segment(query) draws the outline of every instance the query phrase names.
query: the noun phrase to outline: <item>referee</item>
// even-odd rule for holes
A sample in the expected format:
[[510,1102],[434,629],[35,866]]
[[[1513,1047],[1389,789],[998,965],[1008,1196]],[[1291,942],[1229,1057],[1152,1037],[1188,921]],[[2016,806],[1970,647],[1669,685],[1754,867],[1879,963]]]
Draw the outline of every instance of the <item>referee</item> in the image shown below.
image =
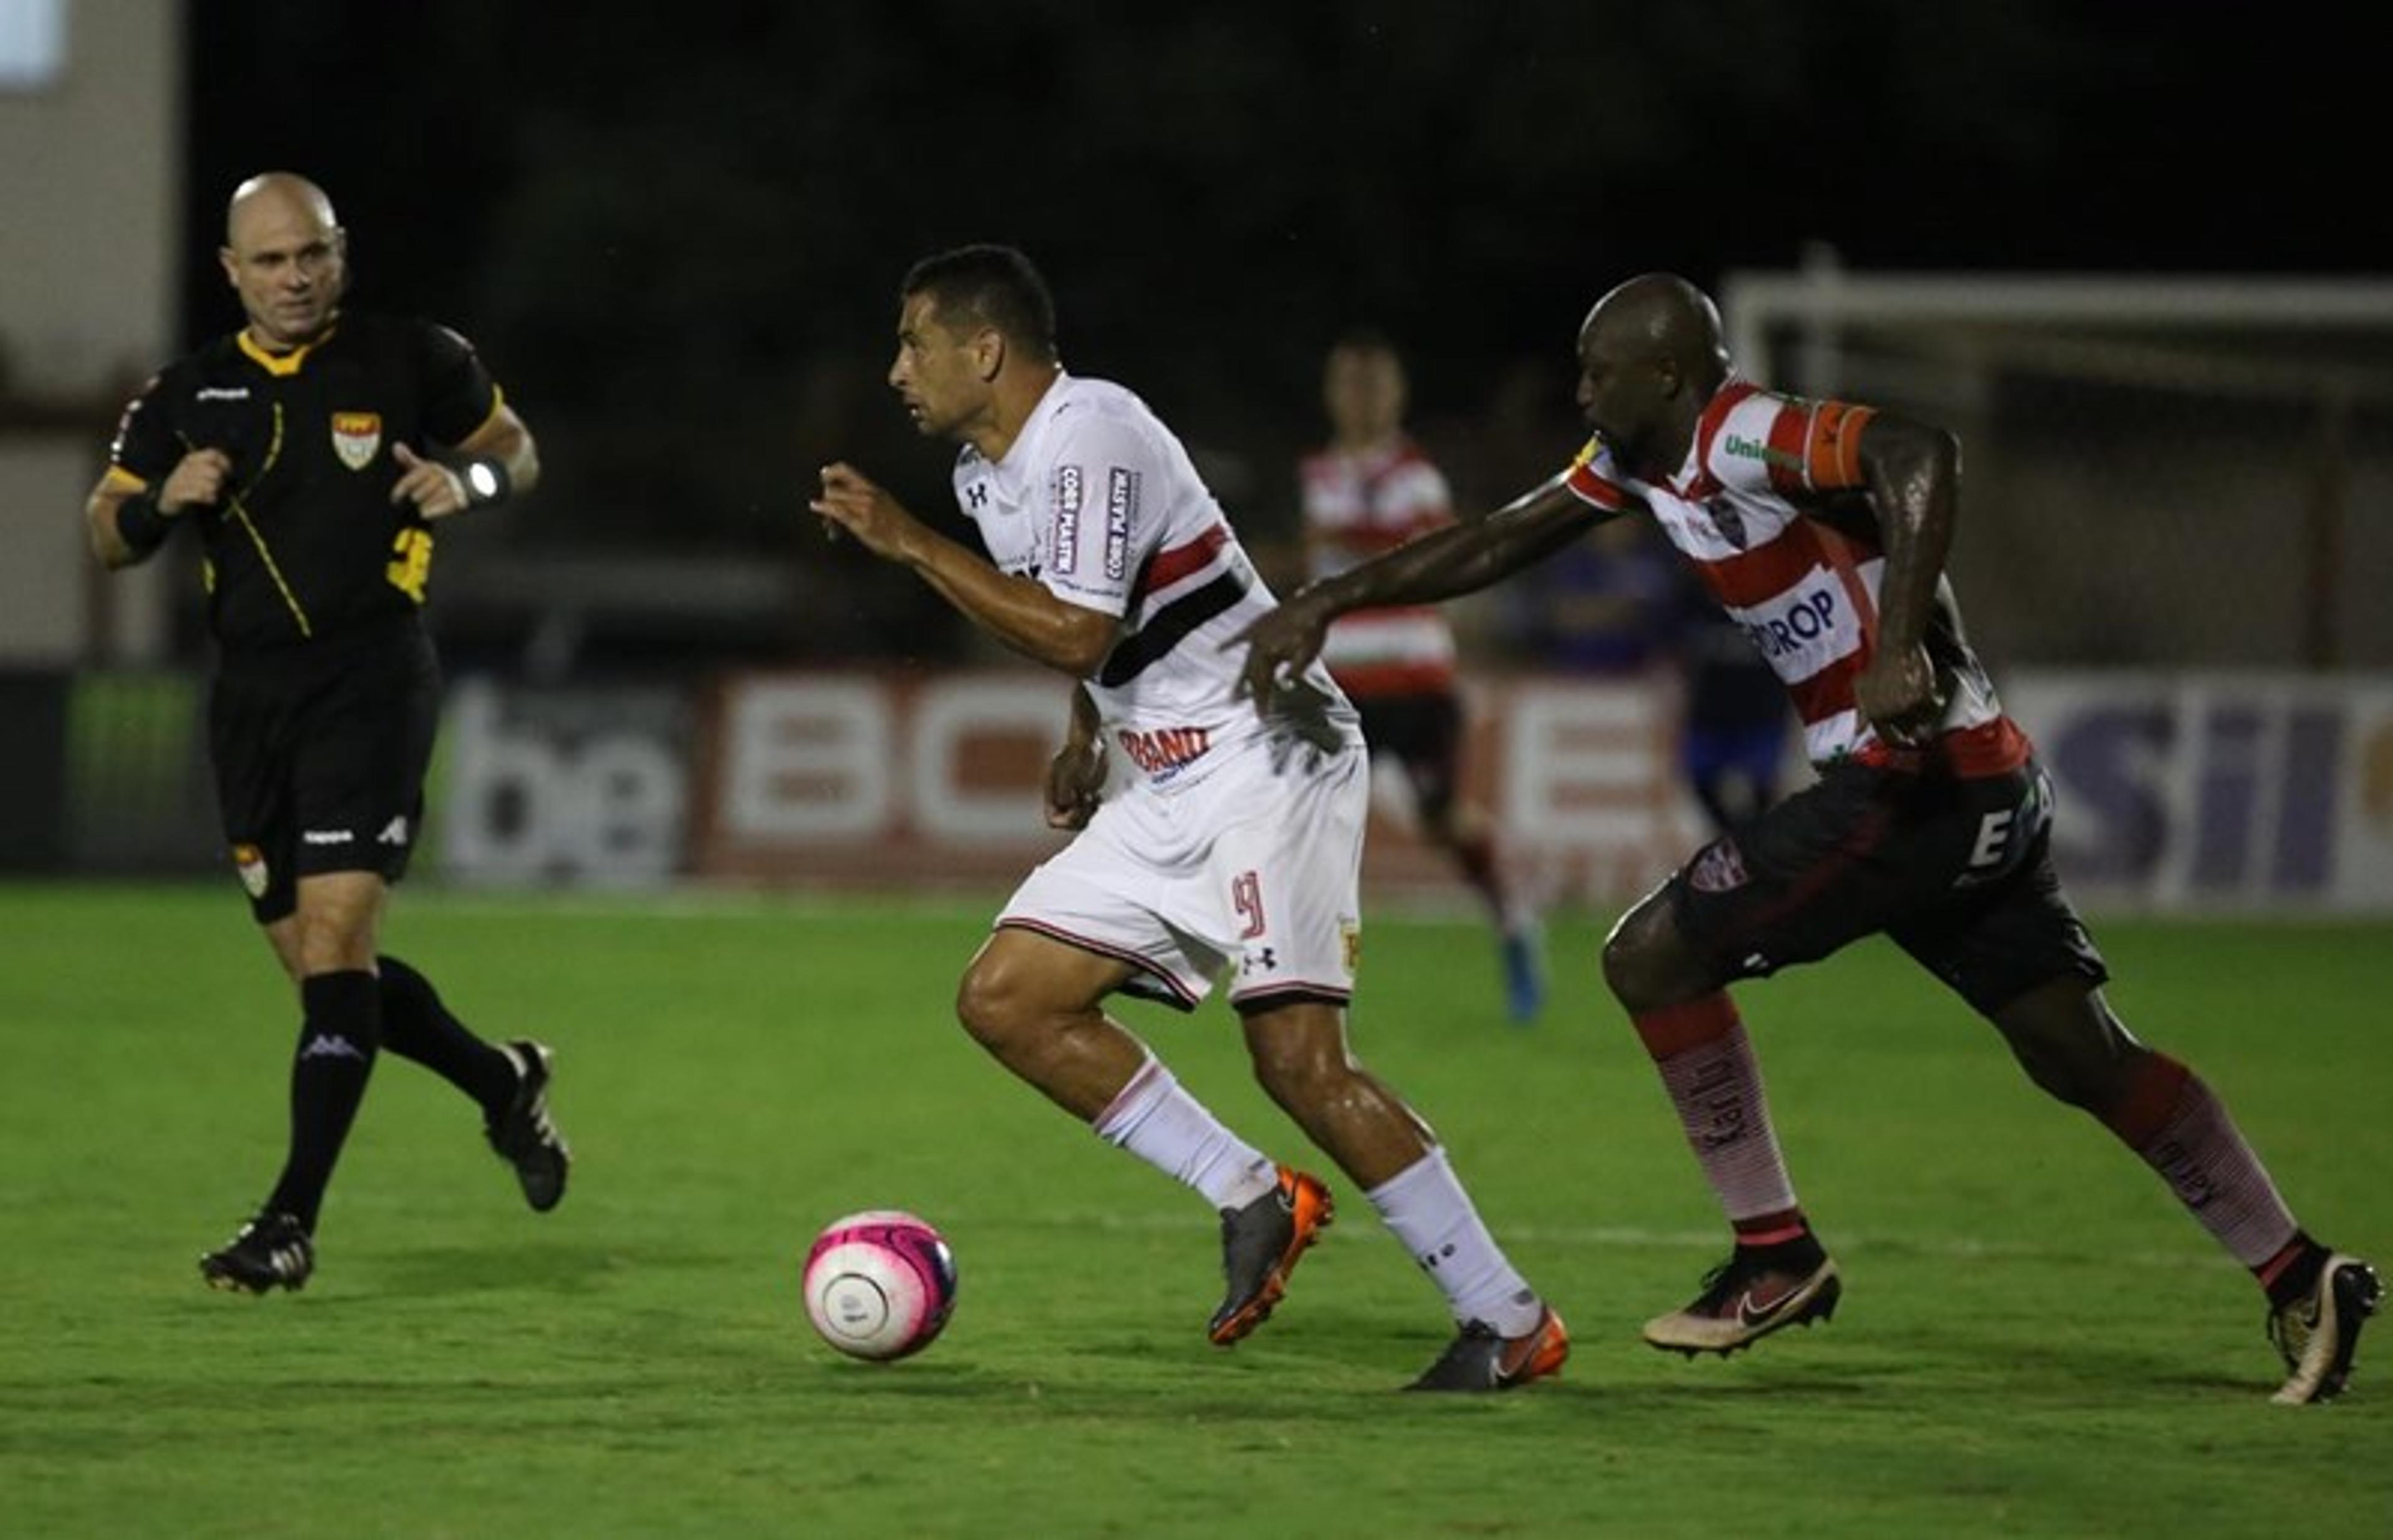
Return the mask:
[[282,1171],[258,1213],[199,1265],[210,1286],[256,1293],[302,1287],[314,1269],[313,1235],[327,1185],[381,1047],[426,1066],[480,1104],[490,1143],[515,1169],[530,1207],[545,1212],[562,1198],[569,1156],[545,1109],[553,1055],[536,1041],[490,1045],[461,1025],[423,974],[376,947],[389,884],[402,875],[417,834],[441,687],[434,649],[421,620],[438,520],[530,490],[540,474],[534,441],[464,338],[433,323],[345,311],[346,241],[325,192],[296,175],[271,172],[244,181],[230,198],[221,264],[246,313],[246,326],[165,367],[128,409],[85,511],[96,555],[111,569],[144,561],[186,525],[202,546],[208,619],[220,655],[208,709],[210,746],[228,853],[279,961],[298,988],[303,1022],[292,1067],[290,1142]]

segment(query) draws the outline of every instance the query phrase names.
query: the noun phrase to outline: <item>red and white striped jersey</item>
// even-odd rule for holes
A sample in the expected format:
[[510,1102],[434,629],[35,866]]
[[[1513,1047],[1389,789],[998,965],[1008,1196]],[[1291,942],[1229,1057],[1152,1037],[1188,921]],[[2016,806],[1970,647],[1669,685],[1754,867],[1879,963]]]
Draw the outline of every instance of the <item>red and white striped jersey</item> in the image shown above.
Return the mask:
[[[1179,440],[1137,396],[1116,384],[1059,373],[1001,460],[992,463],[967,444],[952,473],[958,505],[975,522],[993,564],[1010,574],[1029,576],[1066,603],[1121,618],[1124,627],[1114,648],[1085,685],[1105,725],[1106,740],[1156,784],[1196,778],[1230,747],[1274,734],[1236,691],[1246,651],[1228,646],[1232,636],[1276,605]],[[1341,737],[1355,735],[1353,711],[1317,661],[1304,676],[1320,693],[1320,706]]]
[[[1811,401],[1731,378],[1706,406],[1685,463],[1665,481],[1646,482],[1628,473],[1600,438],[1590,441],[1568,472],[1566,484],[1582,501],[1605,511],[1647,510],[1786,685],[1804,727],[1807,753],[1815,765],[1850,757],[1881,763],[1891,754],[1856,708],[1854,685],[1875,650],[1884,560],[1874,516],[1867,511],[1858,444],[1874,409],[1836,401]],[[1957,775],[1999,774],[2026,761],[2028,741],[2003,713],[1991,683],[1964,638],[1949,596],[1941,595],[1924,644],[1950,697],[1939,741],[1942,756]]]
[[[1313,579],[1328,578],[1453,521],[1450,495],[1444,476],[1411,439],[1402,437],[1362,452],[1328,448],[1305,457],[1299,465],[1302,507]],[[1355,612],[1338,619],[1328,630],[1322,657],[1338,681],[1353,697],[1444,692],[1454,687],[1455,644],[1451,627],[1435,606],[1407,606]]]

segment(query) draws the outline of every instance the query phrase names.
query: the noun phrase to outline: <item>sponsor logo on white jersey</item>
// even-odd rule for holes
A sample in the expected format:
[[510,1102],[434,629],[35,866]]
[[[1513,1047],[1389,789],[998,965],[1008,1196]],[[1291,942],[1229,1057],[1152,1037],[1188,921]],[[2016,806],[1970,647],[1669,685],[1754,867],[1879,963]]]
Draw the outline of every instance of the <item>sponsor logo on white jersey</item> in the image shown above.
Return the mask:
[[1117,731],[1117,738],[1128,757],[1149,777],[1165,777],[1200,758],[1210,747],[1210,730],[1198,725],[1142,730],[1126,728]]
[[1783,679],[1801,680],[1856,649],[1862,632],[1844,597],[1840,581],[1824,568],[1815,568],[1811,576],[1767,604],[1741,608],[1735,613],[1754,646]]
[[1056,573],[1070,573],[1076,570],[1080,516],[1083,505],[1085,475],[1080,465],[1065,463],[1055,471],[1053,536],[1050,565]]
[[1118,580],[1126,575],[1131,533],[1139,504],[1141,479],[1139,472],[1118,465],[1109,469],[1106,507],[1105,576]]

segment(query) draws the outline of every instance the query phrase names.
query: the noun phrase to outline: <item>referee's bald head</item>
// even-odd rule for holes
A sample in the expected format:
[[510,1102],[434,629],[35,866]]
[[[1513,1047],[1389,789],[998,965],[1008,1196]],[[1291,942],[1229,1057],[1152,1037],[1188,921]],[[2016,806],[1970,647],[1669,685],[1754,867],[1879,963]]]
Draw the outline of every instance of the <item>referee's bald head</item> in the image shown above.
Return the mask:
[[293,173],[275,171],[253,176],[238,185],[227,205],[226,241],[229,246],[239,247],[242,231],[253,220],[270,211],[277,213],[294,208],[302,210],[325,230],[337,230],[338,220],[329,198],[320,187],[305,177]]

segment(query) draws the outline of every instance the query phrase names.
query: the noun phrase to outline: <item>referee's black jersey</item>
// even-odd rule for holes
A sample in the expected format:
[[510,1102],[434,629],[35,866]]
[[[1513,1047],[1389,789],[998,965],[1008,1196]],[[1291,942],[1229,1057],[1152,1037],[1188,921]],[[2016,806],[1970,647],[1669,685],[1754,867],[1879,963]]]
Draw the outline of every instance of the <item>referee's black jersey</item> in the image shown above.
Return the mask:
[[464,338],[430,322],[344,312],[325,337],[288,355],[268,354],[242,332],[216,341],[166,367],[127,409],[111,449],[111,464],[155,489],[187,452],[221,450],[232,463],[225,491],[214,506],[190,509],[177,522],[196,524],[203,541],[210,625],[228,660],[383,632],[412,620],[424,600],[434,537],[412,502],[389,500],[400,472],[391,448],[401,441],[425,456],[470,437],[499,410],[501,395]]

